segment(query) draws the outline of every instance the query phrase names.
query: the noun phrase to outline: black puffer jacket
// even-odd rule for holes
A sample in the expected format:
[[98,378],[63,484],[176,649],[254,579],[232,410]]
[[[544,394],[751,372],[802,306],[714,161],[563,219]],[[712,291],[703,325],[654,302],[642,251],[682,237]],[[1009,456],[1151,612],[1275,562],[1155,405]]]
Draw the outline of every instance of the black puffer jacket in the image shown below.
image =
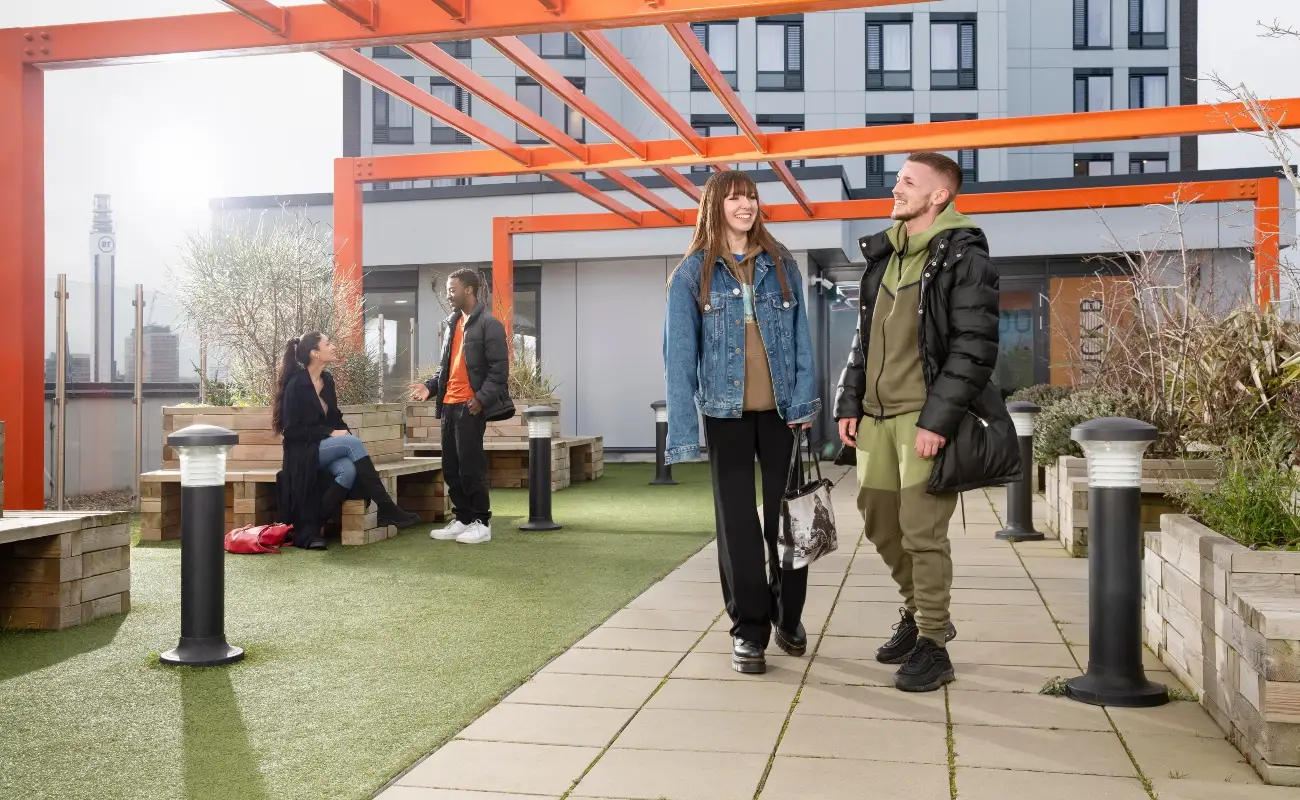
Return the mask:
[[[1020,479],[1021,465],[1015,430],[998,388],[990,381],[999,352],[999,273],[989,257],[986,236],[976,227],[942,233],[932,240],[921,286],[921,306],[918,310],[919,339],[927,397],[917,426],[946,437],[947,443],[936,458],[928,486],[930,493],[949,493],[1005,484]],[[836,392],[835,418],[863,418],[862,404],[866,386],[865,365],[876,298],[893,248],[884,232],[859,240],[868,264],[861,282],[859,326]]]
[[[485,305],[479,302],[464,323],[464,350],[465,366],[471,389],[482,406],[488,421],[500,421],[512,418],[516,411],[508,390],[509,356],[504,326],[485,310]],[[445,322],[439,373],[425,383],[430,393],[430,399],[435,401],[438,416],[441,417],[442,403],[450,373],[451,345],[461,314],[455,311]]]

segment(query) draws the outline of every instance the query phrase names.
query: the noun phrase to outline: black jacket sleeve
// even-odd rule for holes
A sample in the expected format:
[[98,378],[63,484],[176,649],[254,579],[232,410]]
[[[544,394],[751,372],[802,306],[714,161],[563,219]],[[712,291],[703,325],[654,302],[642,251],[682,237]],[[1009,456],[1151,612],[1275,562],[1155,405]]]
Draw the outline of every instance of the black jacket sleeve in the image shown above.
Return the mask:
[[484,407],[492,405],[508,394],[509,357],[504,326],[499,320],[491,317],[485,317],[484,344],[484,351],[487,364],[487,375],[475,396]]
[[324,372],[323,377],[325,385],[323,393],[328,409],[326,422],[331,430],[343,430],[351,432],[349,427],[344,420],[338,402],[336,384],[330,372]]
[[983,250],[972,247],[955,267],[955,278],[948,301],[948,354],[933,382],[916,426],[952,439],[962,418],[968,411],[973,401],[984,389],[993,374],[999,350],[999,277],[997,269]]
[[315,390],[310,381],[297,378],[291,381],[283,396],[282,421],[284,430],[283,437],[286,442],[304,442],[317,441],[328,437],[335,428],[329,423],[326,415],[321,411]]
[[429,399],[433,399],[437,398],[439,391],[438,383],[441,376],[441,372],[439,372],[423,383],[429,393]]
[[854,336],[849,352],[846,365],[841,375],[836,391],[834,413],[836,419],[852,418],[856,420],[863,416],[862,407],[866,384],[865,365],[862,355],[860,329]]

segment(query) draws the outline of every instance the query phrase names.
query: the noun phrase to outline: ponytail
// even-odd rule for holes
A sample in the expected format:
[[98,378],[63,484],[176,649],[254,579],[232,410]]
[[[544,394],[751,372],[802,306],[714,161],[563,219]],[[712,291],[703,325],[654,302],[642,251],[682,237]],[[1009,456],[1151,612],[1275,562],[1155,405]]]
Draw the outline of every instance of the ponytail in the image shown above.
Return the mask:
[[272,404],[272,430],[277,434],[283,434],[283,400],[285,389],[289,381],[300,371],[306,369],[311,359],[311,353],[316,350],[322,335],[316,332],[287,340],[283,353]]

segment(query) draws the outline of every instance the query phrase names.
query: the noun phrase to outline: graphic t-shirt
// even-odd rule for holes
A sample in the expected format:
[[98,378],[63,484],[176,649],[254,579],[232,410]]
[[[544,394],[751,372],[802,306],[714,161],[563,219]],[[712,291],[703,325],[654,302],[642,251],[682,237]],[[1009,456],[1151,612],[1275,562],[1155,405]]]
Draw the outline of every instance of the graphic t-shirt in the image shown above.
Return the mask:
[[755,263],[752,259],[746,261],[742,255],[733,254],[738,266],[737,274],[740,278],[746,336],[745,343],[745,368],[743,388],[743,409],[749,411],[763,411],[776,409],[776,405],[767,352],[755,311],[754,278]]

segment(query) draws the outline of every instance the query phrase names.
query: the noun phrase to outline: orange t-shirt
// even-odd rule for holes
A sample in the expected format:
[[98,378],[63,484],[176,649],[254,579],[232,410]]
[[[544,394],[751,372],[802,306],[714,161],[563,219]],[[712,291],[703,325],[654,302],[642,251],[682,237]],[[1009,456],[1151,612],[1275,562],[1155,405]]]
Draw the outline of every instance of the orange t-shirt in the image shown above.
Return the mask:
[[464,328],[466,317],[462,314],[453,333],[453,339],[451,345],[450,373],[443,399],[444,404],[466,403],[475,396],[470,385],[464,359]]

